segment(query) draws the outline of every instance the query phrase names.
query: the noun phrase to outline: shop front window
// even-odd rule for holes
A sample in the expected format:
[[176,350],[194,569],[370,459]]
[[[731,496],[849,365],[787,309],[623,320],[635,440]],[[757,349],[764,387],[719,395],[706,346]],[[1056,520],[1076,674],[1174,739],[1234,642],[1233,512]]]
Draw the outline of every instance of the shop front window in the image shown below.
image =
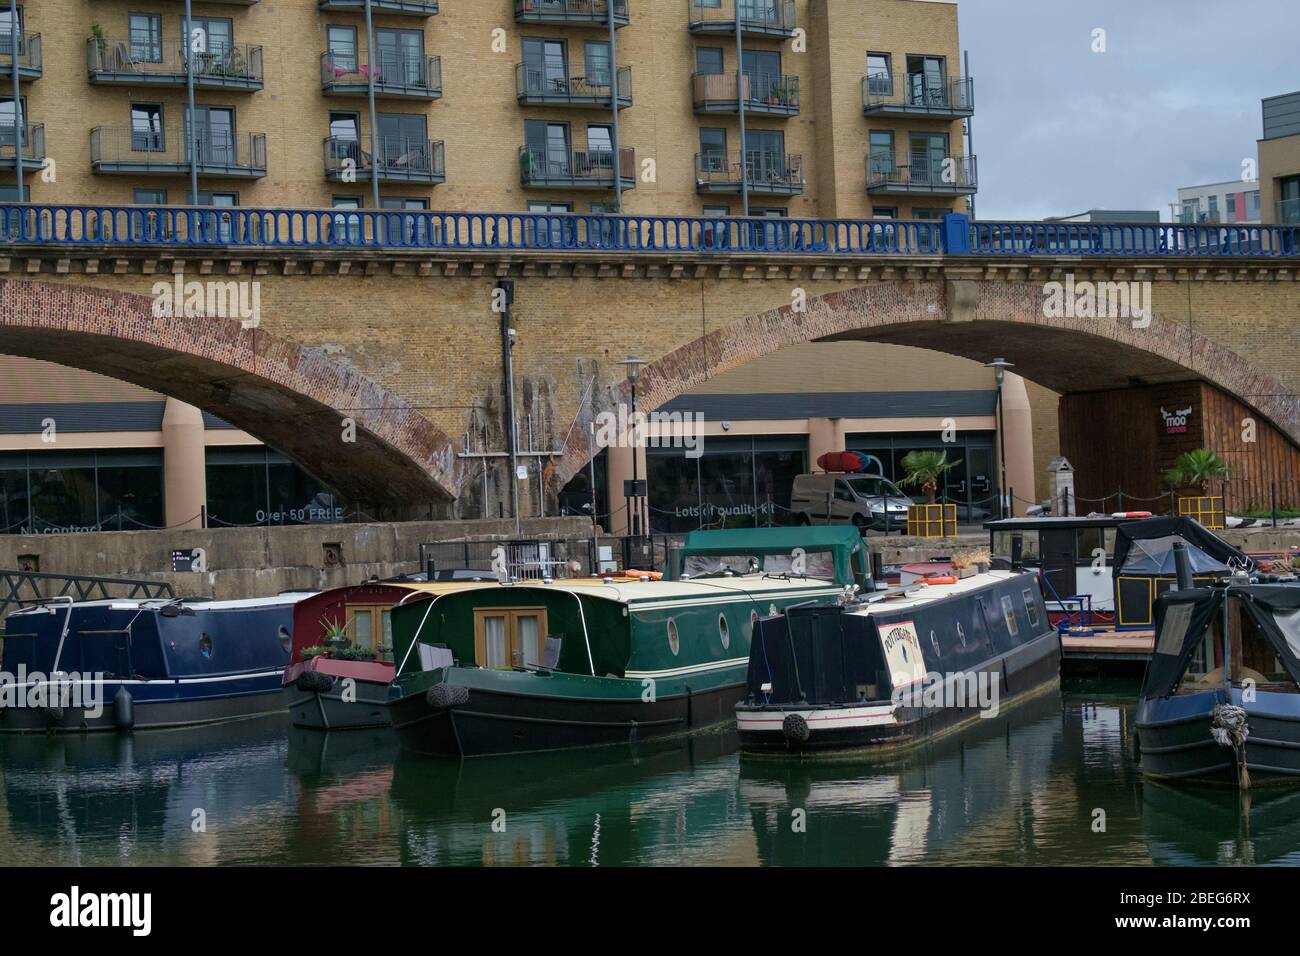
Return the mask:
[[100,530],[135,530],[160,527],[164,524],[162,454],[154,451],[129,452],[79,452],[60,454],[34,454],[16,453],[0,456],[0,533],[48,534]]
[[208,520],[213,527],[328,523],[341,522],[344,518],[344,510],[339,500],[328,488],[278,453],[260,448],[217,448],[208,450],[206,470],[208,495]]

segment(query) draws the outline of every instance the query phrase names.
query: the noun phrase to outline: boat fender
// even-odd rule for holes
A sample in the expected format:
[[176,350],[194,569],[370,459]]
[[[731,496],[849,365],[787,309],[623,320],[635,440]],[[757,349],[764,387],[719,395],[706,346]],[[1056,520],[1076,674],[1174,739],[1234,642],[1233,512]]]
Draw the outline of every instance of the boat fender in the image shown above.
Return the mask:
[[426,697],[428,704],[435,709],[446,709],[451,707],[465,704],[469,702],[469,688],[440,683],[429,688]]
[[134,724],[133,697],[124,685],[119,687],[113,698],[114,718],[115,725],[120,729],[131,729]]
[[305,671],[296,678],[295,685],[298,690],[305,692],[327,693],[332,689],[335,683],[335,675],[328,674],[315,671]]
[[1211,736],[1219,746],[1232,747],[1239,764],[1238,784],[1241,789],[1250,789],[1250,783],[1246,751],[1246,742],[1249,736],[1249,728],[1247,722],[1247,713],[1244,708],[1225,702],[1216,705],[1211,713]]
[[788,740],[803,743],[810,738],[811,730],[805,718],[801,714],[793,713],[785,717],[782,724],[782,733]]

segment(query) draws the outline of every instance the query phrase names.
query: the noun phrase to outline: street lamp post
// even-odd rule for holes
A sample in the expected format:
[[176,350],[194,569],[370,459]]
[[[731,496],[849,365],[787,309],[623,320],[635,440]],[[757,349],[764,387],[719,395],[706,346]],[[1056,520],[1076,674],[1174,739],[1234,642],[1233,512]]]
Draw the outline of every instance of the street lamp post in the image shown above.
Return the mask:
[[1014,503],[1008,499],[1006,468],[1003,399],[1003,387],[1006,370],[1015,366],[1004,358],[998,357],[984,366],[994,369],[997,388],[996,408],[997,418],[997,434],[999,453],[1000,481],[999,487],[1000,509],[1000,517],[1007,517],[1009,512],[1014,514]]
[[632,472],[631,495],[625,495],[629,518],[629,529],[633,537],[639,537],[641,533],[642,503],[638,458],[640,439],[637,414],[637,385],[640,367],[647,363],[638,357],[632,356],[620,362],[625,368],[630,387],[631,406],[630,415],[631,429],[630,442],[632,454]]

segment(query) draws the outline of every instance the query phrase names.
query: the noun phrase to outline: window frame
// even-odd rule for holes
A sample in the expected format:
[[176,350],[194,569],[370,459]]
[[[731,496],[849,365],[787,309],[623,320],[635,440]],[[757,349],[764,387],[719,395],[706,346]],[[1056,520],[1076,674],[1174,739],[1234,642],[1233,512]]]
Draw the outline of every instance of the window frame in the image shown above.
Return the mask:
[[[538,667],[544,659],[545,640],[549,633],[548,628],[547,608],[543,606],[512,606],[508,607],[482,607],[473,609],[475,665],[479,667],[486,667],[486,622],[488,618],[505,618],[505,631],[506,649],[511,669],[525,666],[526,659],[519,636],[518,622],[520,618],[531,617],[538,618],[536,657]],[[517,653],[520,664],[514,664]]]

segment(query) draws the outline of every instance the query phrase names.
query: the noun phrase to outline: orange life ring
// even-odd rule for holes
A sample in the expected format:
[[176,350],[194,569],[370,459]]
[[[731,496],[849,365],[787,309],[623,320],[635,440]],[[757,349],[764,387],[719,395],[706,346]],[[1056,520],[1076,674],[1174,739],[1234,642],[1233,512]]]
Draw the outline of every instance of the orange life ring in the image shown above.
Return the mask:
[[939,576],[919,579],[919,583],[927,585],[947,585],[958,583],[958,578],[954,576]]

